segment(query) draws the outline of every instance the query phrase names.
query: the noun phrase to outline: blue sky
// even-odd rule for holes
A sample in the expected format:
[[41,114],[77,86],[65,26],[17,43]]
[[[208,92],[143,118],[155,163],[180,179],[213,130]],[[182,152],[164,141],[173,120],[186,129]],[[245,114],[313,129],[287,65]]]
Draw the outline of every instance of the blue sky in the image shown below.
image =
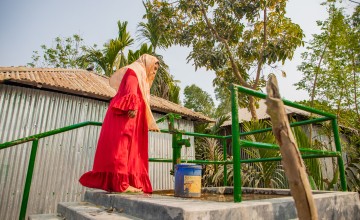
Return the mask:
[[[99,46],[117,35],[117,20],[128,21],[128,29],[134,38],[136,35],[136,29],[145,12],[141,0],[30,0],[0,0],[0,66],[22,66],[31,61],[32,52],[40,49],[40,45],[44,44],[48,46],[52,45],[54,37],[67,37],[77,33],[83,38],[86,45],[98,44]],[[208,72],[203,69],[196,71],[192,63],[186,63],[186,58],[191,49],[176,46],[163,51],[159,50],[158,53],[162,54],[172,73],[176,79],[181,81],[180,85],[183,90],[188,85],[195,84],[212,95],[215,101],[212,81],[215,76],[214,72]],[[303,29],[306,35],[305,40],[309,40],[312,34],[320,32],[315,22],[326,18],[325,7],[319,5],[324,0],[289,0],[287,8],[288,16]],[[308,98],[305,91],[297,91],[293,84],[301,80],[301,73],[296,70],[296,66],[301,63],[300,54],[305,48],[298,48],[292,61],[287,61],[285,65],[281,68],[287,72],[287,77],[283,78],[278,74],[280,90],[283,97],[290,100],[300,100]],[[354,4],[345,1],[344,7],[354,7]],[[131,49],[136,49],[140,43],[136,42]]]

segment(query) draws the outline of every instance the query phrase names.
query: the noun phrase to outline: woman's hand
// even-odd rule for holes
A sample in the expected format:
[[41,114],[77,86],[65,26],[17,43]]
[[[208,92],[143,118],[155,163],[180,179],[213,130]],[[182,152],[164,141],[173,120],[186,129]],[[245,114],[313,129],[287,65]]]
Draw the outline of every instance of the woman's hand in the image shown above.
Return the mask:
[[130,118],[134,118],[136,116],[137,110],[129,110],[128,113],[128,117]]

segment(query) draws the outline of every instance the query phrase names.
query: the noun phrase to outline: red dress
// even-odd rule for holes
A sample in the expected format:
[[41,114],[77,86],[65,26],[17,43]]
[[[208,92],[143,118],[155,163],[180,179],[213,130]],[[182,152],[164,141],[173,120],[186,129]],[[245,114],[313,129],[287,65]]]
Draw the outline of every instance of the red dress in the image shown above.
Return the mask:
[[[94,159],[93,170],[82,175],[79,181],[83,186],[101,189],[111,192],[122,192],[127,189],[129,185],[141,189],[146,193],[152,193],[152,188],[148,173],[148,127],[145,112],[146,106],[142,96],[137,77],[133,70],[128,69],[123,78],[117,93],[111,101],[104,120],[101,131]],[[137,110],[137,115],[133,118],[129,118],[127,114],[128,110]]]

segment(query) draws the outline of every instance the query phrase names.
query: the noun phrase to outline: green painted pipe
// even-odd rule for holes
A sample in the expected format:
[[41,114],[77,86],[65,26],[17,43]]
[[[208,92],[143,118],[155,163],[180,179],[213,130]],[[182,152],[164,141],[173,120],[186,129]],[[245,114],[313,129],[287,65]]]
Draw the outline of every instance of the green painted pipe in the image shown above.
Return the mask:
[[[181,160],[181,163],[185,163],[206,164],[232,164],[235,162],[230,160],[222,161],[217,161],[199,160]],[[282,159],[282,157],[273,157],[269,158],[260,158],[250,159],[240,160],[242,164],[243,163],[249,163],[260,162],[264,162],[281,161]],[[308,155],[304,155],[300,156],[304,159],[322,158],[331,157],[339,157],[339,155],[329,154],[320,154],[322,155],[316,154],[306,154]],[[172,159],[159,158],[149,158],[149,162],[160,162],[171,163],[172,161]]]
[[31,187],[33,173],[36,156],[38,145],[38,140],[42,138],[50,136],[72,130],[89,125],[100,126],[103,124],[99,122],[88,121],[84,122],[49,131],[19,139],[14,141],[7,142],[0,144],[0,150],[14,146],[20,144],[32,141],[32,145],[29,162],[27,172],[24,188],[20,210],[19,219],[23,220],[26,216],[29,194]]
[[[309,120],[300,121],[298,122],[294,122],[290,124],[290,127],[294,127],[304,125],[315,123],[322,122],[329,120],[331,120],[332,119],[327,117],[323,117],[321,118],[317,118]],[[268,127],[270,128],[261,129],[247,132],[240,133],[240,136],[245,136],[253,134],[261,133],[265,132],[272,131],[272,127]]]
[[[283,103],[288,106],[289,106],[306,111],[314,113],[320,115],[328,117],[332,119],[335,119],[336,117],[335,115],[325,112],[309,107],[294,103],[285,99],[282,99]],[[267,95],[263,93],[247,88],[237,85],[233,85],[238,88],[237,89],[238,91],[246,94],[264,99],[266,99]]]
[[34,139],[32,145],[29,162],[28,167],[25,184],[23,194],[20,211],[19,219],[21,220],[25,220],[27,209],[28,200],[31,187],[33,173],[36,157],[37,150],[38,146],[38,139]]
[[0,150],[3,149],[20,144],[35,140],[35,139],[39,139],[50,136],[56,134],[72,130],[82,127],[90,125],[100,126],[103,124],[99,122],[87,121],[88,122],[84,122],[68,126],[62,128],[56,129],[46,132],[30,136],[16,140],[0,144]]
[[[162,129],[161,132],[164,133],[180,133],[184,135],[187,135],[197,137],[203,137],[221,139],[228,139],[232,138],[232,135],[224,136],[215,135],[196,133],[192,132],[176,131],[170,131],[167,129]],[[314,119],[297,122],[291,123],[290,126],[293,127],[309,124],[314,123],[323,122],[331,119],[327,117],[324,117],[320,118],[316,118]],[[269,128],[261,129],[248,132],[244,132],[240,133],[240,136],[245,136],[253,134],[261,133],[265,132],[272,131],[272,129],[270,126]]]
[[[264,162],[281,161],[282,159],[282,157],[273,157],[271,158],[261,158],[251,159],[241,160],[242,163],[249,163],[260,162]],[[337,155],[329,154],[330,155],[321,154],[323,155],[314,154],[310,154],[308,155],[302,155],[301,157],[304,159],[320,158],[331,157],[337,157]]]
[[[252,147],[265,149],[274,150],[279,150],[280,148],[279,146],[275,144],[271,144],[258,142],[254,142],[243,140],[240,141],[244,144],[241,146],[248,147]],[[320,150],[316,150],[305,148],[299,148],[299,151],[304,152],[314,153],[323,154],[328,154],[326,153],[332,154],[335,156],[339,155],[338,154],[337,152],[328,151]]]
[[345,169],[343,160],[342,155],[342,151],[341,147],[339,134],[337,121],[338,120],[334,119],[330,122],[332,122],[332,127],[334,135],[334,139],[336,148],[336,150],[340,155],[338,158],[338,169],[339,167],[341,186],[343,191],[347,191],[347,184],[346,180]]
[[241,202],[242,198],[241,184],[241,168],[240,153],[241,145],[239,133],[240,134],[238,115],[238,95],[234,85],[231,85],[230,89],[231,91],[231,97],[232,119],[232,135],[233,157],[234,163],[233,167],[234,171],[233,175],[234,181],[234,202]]
[[161,129],[160,132],[165,133],[176,133],[184,135],[192,136],[197,137],[203,137],[210,138],[221,139],[225,139],[225,136],[214,135],[208,134],[196,133],[192,132],[188,132],[177,130],[173,130],[171,131],[167,129]]
[[[204,164],[233,164],[233,161],[216,161],[200,160],[180,160],[181,163],[187,163]],[[172,159],[158,158],[149,158],[149,162],[160,162],[171,163],[173,161]]]

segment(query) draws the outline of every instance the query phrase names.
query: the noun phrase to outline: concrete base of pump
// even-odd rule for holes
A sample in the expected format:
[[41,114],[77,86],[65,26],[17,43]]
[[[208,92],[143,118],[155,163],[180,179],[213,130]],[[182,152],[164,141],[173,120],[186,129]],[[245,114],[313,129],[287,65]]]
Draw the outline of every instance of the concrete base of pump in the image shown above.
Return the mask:
[[[188,199],[161,195],[133,194],[122,193],[118,194],[107,193],[99,190],[87,191],[85,195],[85,201],[100,206],[111,207],[117,210],[122,210],[122,213],[142,219],[217,219],[265,219],[269,220],[292,219],[297,219],[297,214],[294,202],[289,190],[242,188],[244,194],[249,193],[287,195],[287,197],[275,198],[269,199],[244,201],[240,203],[207,201],[196,199]],[[338,219],[360,219],[360,203],[358,193],[352,192],[314,191],[314,197],[318,211],[319,219],[337,220]],[[204,188],[202,192],[221,193],[232,193],[232,187],[214,187],[210,188]]]

